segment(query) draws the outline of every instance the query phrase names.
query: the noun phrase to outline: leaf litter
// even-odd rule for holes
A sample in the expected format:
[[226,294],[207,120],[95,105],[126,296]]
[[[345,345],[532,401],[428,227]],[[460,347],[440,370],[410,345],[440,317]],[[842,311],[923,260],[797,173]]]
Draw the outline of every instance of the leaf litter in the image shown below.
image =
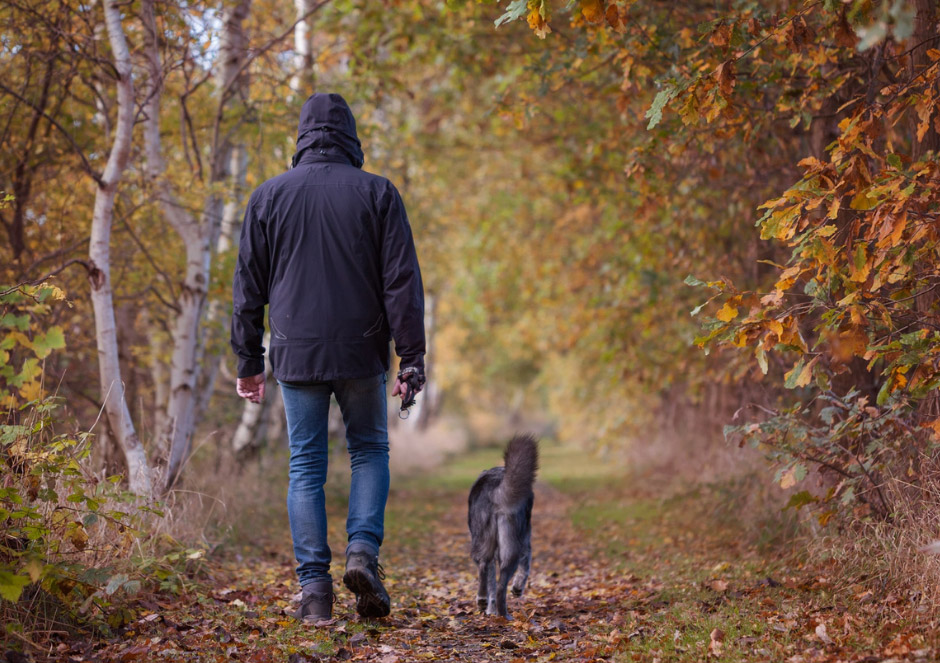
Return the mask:
[[[705,519],[688,517],[682,503],[652,519],[632,519],[630,509],[635,497],[566,494],[540,482],[534,511],[533,566],[525,596],[510,599],[511,621],[479,614],[476,607],[476,581],[465,523],[465,495],[460,491],[423,490],[416,483],[394,493],[391,500],[416,505],[408,517],[397,521],[382,552],[393,613],[386,619],[360,620],[355,612],[353,596],[337,581],[334,619],[315,625],[297,623],[289,616],[296,604],[296,583],[289,541],[248,556],[213,562],[211,579],[181,595],[153,595],[138,602],[137,618],[112,639],[60,641],[49,660],[102,662],[159,661],[246,661],[250,663],[348,661],[403,663],[413,661],[573,661],[715,661],[754,660],[825,663],[841,661],[897,663],[935,660],[936,635],[907,621],[886,601],[864,600],[870,591],[841,604],[824,572],[797,561],[767,559]],[[599,523],[576,522],[584,500],[617,500],[624,516]],[[415,517],[432,499],[443,507],[424,513],[437,522]]]

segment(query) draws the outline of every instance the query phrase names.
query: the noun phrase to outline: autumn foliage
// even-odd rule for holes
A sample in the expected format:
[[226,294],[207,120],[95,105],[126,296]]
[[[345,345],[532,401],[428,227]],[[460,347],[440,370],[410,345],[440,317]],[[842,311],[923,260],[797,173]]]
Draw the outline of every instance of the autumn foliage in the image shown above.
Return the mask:
[[[646,451],[671,473],[700,479],[702,455],[749,443],[771,459],[775,481],[815,534],[916,531],[905,551],[927,544],[933,530],[922,524],[938,498],[940,426],[940,240],[937,218],[940,208],[940,10],[929,0],[775,0],[757,3],[643,0],[388,0],[93,3],[15,0],[0,6],[0,192],[4,246],[0,247],[0,397],[7,415],[3,509],[17,533],[32,516],[44,529],[28,555],[10,547],[0,560],[7,597],[34,583],[53,593],[59,548],[78,559],[80,532],[110,532],[86,478],[126,473],[130,448],[164,496],[187,486],[189,464],[236,456],[242,469],[254,450],[283,443],[279,404],[273,397],[262,410],[243,409],[231,390],[231,357],[226,341],[231,275],[245,195],[289,164],[299,103],[315,89],[342,92],[356,112],[368,168],[397,183],[408,208],[425,277],[430,343],[426,417],[451,416],[480,438],[533,417],[548,433],[619,462]],[[100,249],[110,249],[112,389],[104,388],[92,300],[107,279],[89,252],[94,205],[107,183],[115,197]],[[36,463],[20,465],[19,448],[42,454],[54,443],[68,493],[35,492]],[[145,579],[118,565],[89,565],[101,576],[67,595],[70,602],[109,601],[108,578]],[[119,182],[103,180],[123,116],[125,169]],[[70,433],[37,437],[23,427],[54,419]],[[126,416],[98,415],[115,394],[126,401]],[[48,521],[75,494],[74,518]],[[485,416],[500,422],[481,433],[474,421]],[[40,578],[31,559],[52,559]]]
[[[570,25],[622,67],[623,81],[615,101],[626,114],[637,108],[635,94],[644,98],[647,140],[618,143],[631,153],[625,168],[630,184],[640,193],[634,224],[664,214],[676,224],[715,224],[705,247],[695,244],[695,230],[668,228],[690,241],[686,251],[702,261],[676,260],[693,274],[684,280],[708,300],[691,311],[706,318],[695,343],[716,354],[700,376],[752,385],[735,419],[756,423],[728,426],[727,434],[754,442],[781,462],[778,480],[789,489],[816,468],[825,476],[821,490],[804,491],[793,506],[822,503],[824,523],[841,503],[889,518],[895,509],[885,482],[899,472],[915,483],[932,475],[938,431],[935,391],[940,383],[936,300],[938,180],[936,159],[940,65],[936,7],[930,2],[780,2],[741,10],[684,3],[665,16],[657,3],[586,1],[568,12],[545,2],[510,2],[504,20],[524,14],[537,36],[545,38],[555,23]],[[756,247],[746,233],[729,236],[732,227],[746,228],[752,219],[764,244]],[[668,181],[688,200],[661,199]],[[725,250],[751,264],[731,263],[720,254]]]

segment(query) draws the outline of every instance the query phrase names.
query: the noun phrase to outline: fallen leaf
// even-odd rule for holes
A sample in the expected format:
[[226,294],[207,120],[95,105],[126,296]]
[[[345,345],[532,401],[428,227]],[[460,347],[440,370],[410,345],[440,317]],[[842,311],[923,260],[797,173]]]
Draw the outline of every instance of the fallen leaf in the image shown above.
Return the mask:
[[725,637],[725,632],[718,628],[714,628],[710,634],[710,642],[708,648],[709,654],[716,657],[720,657],[722,652],[722,643]]
[[816,626],[815,631],[816,636],[826,645],[833,644],[833,641],[827,632],[826,625],[823,623],[821,623]]

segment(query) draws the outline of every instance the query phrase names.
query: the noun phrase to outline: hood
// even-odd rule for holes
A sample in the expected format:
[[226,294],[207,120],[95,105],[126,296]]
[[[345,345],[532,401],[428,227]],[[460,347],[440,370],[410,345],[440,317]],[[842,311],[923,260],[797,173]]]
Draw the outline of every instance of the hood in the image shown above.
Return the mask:
[[348,105],[341,95],[332,93],[316,93],[309,97],[303,105],[300,116],[296,146],[296,151],[292,159],[292,166],[296,166],[304,154],[313,161],[345,161],[360,169],[363,165],[364,157],[356,130],[355,119]]

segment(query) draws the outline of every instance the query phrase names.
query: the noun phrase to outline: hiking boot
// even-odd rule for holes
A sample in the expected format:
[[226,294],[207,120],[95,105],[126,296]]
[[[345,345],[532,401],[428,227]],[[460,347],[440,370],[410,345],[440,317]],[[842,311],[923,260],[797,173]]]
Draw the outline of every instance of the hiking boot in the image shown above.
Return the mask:
[[385,578],[384,571],[378,562],[378,558],[365,549],[359,548],[347,551],[346,570],[343,580],[346,587],[356,595],[356,606],[358,614],[362,617],[374,618],[387,616],[390,611],[390,597],[381,581]]
[[317,580],[303,586],[303,592],[300,605],[292,616],[299,621],[329,621],[332,617],[332,606],[335,601],[332,585],[332,580]]

